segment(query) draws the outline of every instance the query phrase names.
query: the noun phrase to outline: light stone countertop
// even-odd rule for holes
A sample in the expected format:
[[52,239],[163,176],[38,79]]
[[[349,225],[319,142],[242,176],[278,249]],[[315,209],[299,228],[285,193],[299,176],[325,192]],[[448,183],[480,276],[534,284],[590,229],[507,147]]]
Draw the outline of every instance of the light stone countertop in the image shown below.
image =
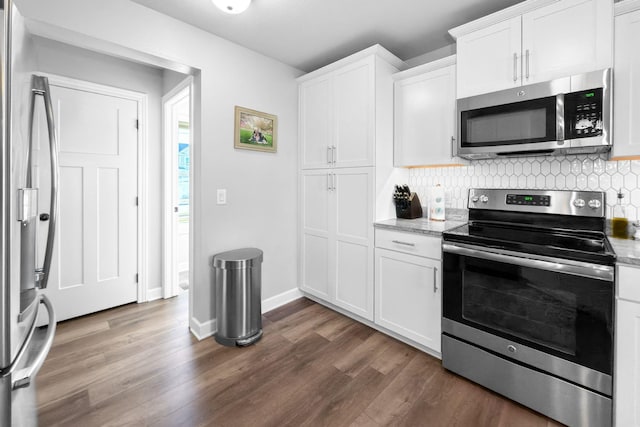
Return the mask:
[[615,238],[611,236],[608,236],[609,241],[617,257],[617,263],[640,266],[640,240]]
[[398,219],[397,218],[374,222],[374,226],[375,228],[409,232],[429,235],[437,237],[441,236],[443,232],[466,223],[466,221],[455,220],[437,221],[432,221],[426,218],[408,219]]

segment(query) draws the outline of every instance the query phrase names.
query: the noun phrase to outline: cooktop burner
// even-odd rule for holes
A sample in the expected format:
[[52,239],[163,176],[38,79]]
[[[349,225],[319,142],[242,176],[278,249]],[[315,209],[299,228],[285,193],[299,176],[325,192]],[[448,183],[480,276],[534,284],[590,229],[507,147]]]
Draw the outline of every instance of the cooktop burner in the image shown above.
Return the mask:
[[605,202],[603,193],[562,191],[473,189],[469,193],[469,223],[443,233],[444,240],[496,248],[512,251],[607,265],[615,265],[615,255],[606,237],[604,212]]

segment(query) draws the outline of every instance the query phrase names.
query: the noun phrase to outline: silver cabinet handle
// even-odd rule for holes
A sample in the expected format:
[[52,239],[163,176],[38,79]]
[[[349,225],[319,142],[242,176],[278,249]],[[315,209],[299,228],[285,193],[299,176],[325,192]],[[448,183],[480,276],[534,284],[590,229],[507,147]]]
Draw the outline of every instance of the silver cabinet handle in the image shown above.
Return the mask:
[[397,240],[392,240],[392,244],[393,243],[406,246],[415,247],[415,243],[406,242]]
[[436,293],[437,293],[438,288],[437,285],[437,274],[438,270],[437,267],[434,267],[433,272],[433,292]]
[[332,163],[331,146],[327,146],[327,164],[331,164]]
[[332,175],[332,190],[335,191],[336,189],[336,184],[337,180],[336,175],[334,172]]
[[454,158],[456,154],[455,146],[456,138],[452,136],[451,137],[451,158]]
[[517,53],[514,53],[513,56],[513,81],[516,82],[517,82],[518,77],[517,74],[517,63],[518,57]]
[[614,268],[609,266],[596,265],[579,261],[563,260],[557,263],[554,258],[535,255],[527,254],[527,258],[522,257],[523,254],[506,250],[481,247],[475,247],[471,245],[446,243],[442,245],[443,252],[457,254],[470,257],[522,266],[537,269],[541,269],[556,272],[562,274],[572,275],[600,280],[613,282],[614,278]]
[[335,166],[336,160],[336,149],[337,149],[335,145],[333,145],[332,148],[332,164],[334,164]]
[[[39,280],[36,286],[43,289],[47,287],[53,252],[56,227],[56,223],[58,215],[58,199],[57,201],[59,176],[58,165],[58,152],[54,121],[52,103],[50,93],[50,89],[47,77],[32,75],[31,84],[31,104],[29,118],[29,152],[32,148],[32,130],[33,126],[35,97],[39,95],[43,97],[45,109],[49,139],[51,170],[51,187],[49,221],[47,239],[43,264],[42,268],[36,268],[36,276]],[[28,182],[30,186],[30,160],[29,162]]]
[[48,298],[42,294],[40,296],[40,303],[44,304],[48,312],[49,322],[45,339],[39,352],[30,365],[15,372],[12,383],[12,388],[15,389],[26,387],[31,383],[31,381],[36,375],[42,366],[47,356],[52,345],[55,334],[56,326],[56,319],[54,310],[52,305]]
[[530,70],[529,72],[530,66],[529,68],[530,60],[530,56],[529,49],[527,49],[525,55],[526,61],[526,78],[528,81],[530,74]]
[[332,187],[331,186],[331,174],[329,173],[327,173],[327,190],[330,191],[331,191]]

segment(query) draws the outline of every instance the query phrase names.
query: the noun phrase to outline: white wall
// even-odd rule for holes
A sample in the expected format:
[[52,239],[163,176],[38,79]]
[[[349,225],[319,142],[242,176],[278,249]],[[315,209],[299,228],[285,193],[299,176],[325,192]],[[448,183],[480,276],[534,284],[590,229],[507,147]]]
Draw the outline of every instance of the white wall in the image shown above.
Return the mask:
[[[194,156],[193,161],[195,190],[193,195],[194,258],[193,316],[197,322],[206,323],[214,317],[211,289],[210,256],[218,252],[252,245],[264,250],[263,279],[263,300],[296,288],[296,228],[297,86],[295,80],[300,71],[134,3],[126,0],[60,0],[53,2],[37,0],[21,0],[19,6],[24,15],[31,20],[31,28],[38,28],[49,35],[125,55],[136,55],[175,65],[175,69],[186,66],[195,70],[196,102],[194,126]],[[233,149],[234,113],[235,104],[278,115],[278,152],[274,154],[237,150]],[[228,203],[225,207],[216,205],[215,188],[227,188]],[[151,211],[149,215],[161,215]]]
[[[37,55],[39,71],[124,89],[145,93],[148,97],[148,115],[147,132],[148,138],[148,204],[150,212],[162,212],[162,187],[161,98],[163,94],[164,75],[161,69],[123,60],[39,37],[34,37],[35,51]],[[160,295],[161,281],[161,263],[162,225],[161,216],[149,215],[147,227],[149,231],[147,245],[149,252],[147,271],[149,290],[159,289],[152,294]]]

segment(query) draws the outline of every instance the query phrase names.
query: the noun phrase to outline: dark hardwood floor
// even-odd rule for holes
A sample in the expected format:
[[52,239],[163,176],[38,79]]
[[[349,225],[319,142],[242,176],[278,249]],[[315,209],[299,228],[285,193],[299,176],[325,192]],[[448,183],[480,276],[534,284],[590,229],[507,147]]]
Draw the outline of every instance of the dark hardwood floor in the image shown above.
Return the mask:
[[440,361],[361,324],[306,299],[301,299],[263,315],[264,337],[258,344],[245,348],[230,348],[219,345],[211,337],[199,342],[188,332],[187,296],[143,304],[132,304],[59,324],[53,348],[37,379],[40,426],[387,426],[554,426],[559,424],[443,369]]

